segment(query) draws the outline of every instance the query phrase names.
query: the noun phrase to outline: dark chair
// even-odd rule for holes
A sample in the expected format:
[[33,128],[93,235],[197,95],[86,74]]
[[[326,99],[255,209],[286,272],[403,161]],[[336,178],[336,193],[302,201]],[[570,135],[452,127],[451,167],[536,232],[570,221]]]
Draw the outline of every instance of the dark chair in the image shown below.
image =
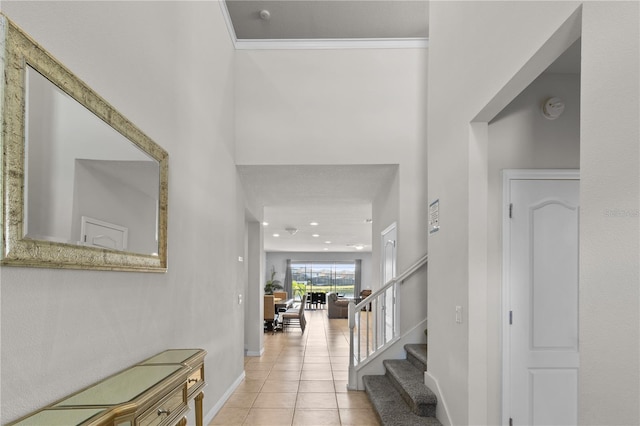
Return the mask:
[[321,309],[324,309],[324,307],[326,304],[326,293],[322,292],[318,293],[318,304],[320,305]]
[[315,309],[316,308],[317,308],[320,303],[321,305],[321,300],[323,297],[324,293],[318,292],[313,292],[311,296],[311,305],[313,305]]

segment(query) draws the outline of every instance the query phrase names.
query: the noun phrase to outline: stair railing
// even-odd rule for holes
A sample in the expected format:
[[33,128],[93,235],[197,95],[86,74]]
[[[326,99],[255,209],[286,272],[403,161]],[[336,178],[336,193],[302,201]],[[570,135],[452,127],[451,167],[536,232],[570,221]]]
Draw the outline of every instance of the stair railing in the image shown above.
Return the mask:
[[350,333],[349,389],[356,389],[358,367],[391,344],[399,338],[398,315],[397,307],[398,286],[423,266],[427,264],[428,255],[426,254],[400,275],[391,279],[380,288],[358,303],[350,301],[348,311],[348,322]]

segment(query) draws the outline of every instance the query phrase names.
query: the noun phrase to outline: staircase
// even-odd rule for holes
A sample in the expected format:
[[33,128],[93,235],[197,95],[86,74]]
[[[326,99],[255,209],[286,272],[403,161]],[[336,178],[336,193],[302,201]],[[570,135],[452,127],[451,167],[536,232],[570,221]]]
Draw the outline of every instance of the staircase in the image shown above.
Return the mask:
[[408,344],[404,346],[407,354],[406,359],[395,359],[382,361],[386,371],[386,375],[366,375],[362,377],[364,387],[380,419],[383,426],[442,425],[435,416],[437,400],[436,396],[424,383],[424,374],[427,364],[427,344]]

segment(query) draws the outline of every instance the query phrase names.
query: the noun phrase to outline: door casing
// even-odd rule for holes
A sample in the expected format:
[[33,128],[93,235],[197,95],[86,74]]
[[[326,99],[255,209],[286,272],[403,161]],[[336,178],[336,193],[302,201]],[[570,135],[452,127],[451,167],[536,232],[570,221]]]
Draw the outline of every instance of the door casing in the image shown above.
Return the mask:
[[[381,280],[380,287],[384,286],[388,281],[396,276],[397,237],[397,225],[395,222],[381,232]],[[382,345],[389,341],[393,335],[397,333],[397,328],[394,333],[393,327],[397,327],[398,321],[398,316],[397,307],[394,303],[395,295],[393,286],[387,290],[384,298],[381,299],[383,303],[378,307],[383,311],[378,313],[384,316],[385,320],[380,323],[379,335],[383,339],[377,344]]]

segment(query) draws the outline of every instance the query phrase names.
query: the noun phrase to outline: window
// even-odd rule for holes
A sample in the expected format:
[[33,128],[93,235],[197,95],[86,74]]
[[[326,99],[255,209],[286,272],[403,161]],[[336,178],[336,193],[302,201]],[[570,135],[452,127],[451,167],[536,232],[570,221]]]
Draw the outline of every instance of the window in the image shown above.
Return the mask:
[[357,261],[291,261],[291,270],[292,286],[298,300],[301,294],[305,294],[311,292],[322,292],[324,293],[335,292],[344,297],[353,297],[359,287],[359,278],[356,272],[356,267]]

